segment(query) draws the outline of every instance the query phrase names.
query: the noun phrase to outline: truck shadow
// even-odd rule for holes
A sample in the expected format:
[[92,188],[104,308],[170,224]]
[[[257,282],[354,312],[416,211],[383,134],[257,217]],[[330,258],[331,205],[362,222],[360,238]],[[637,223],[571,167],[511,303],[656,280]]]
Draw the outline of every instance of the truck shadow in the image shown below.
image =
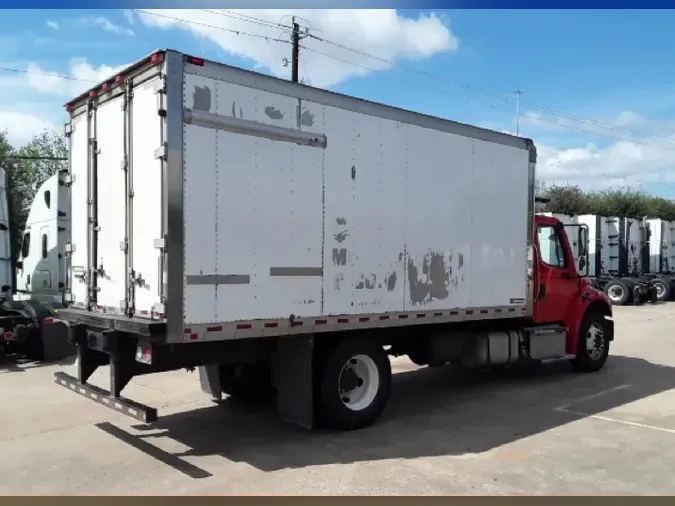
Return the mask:
[[[467,373],[448,368],[424,368],[395,374],[391,401],[382,419],[373,427],[349,433],[320,431],[308,432],[285,425],[278,419],[274,405],[246,407],[227,401],[200,409],[165,415],[154,426],[132,425],[133,433],[106,422],[97,425],[100,429],[193,478],[210,477],[211,473],[188,462],[184,458],[219,455],[231,461],[243,462],[264,471],[373,460],[478,454],[671,389],[675,387],[675,368],[651,363],[643,359],[625,356],[612,356],[601,372],[587,375],[571,373],[568,364],[550,364],[533,373],[514,373],[506,375]],[[157,437],[168,437],[190,449],[182,453],[167,453],[150,442]]]
[[33,369],[44,367],[63,366],[71,365],[75,362],[76,356],[72,355],[58,360],[48,361],[41,361],[32,359],[20,354],[12,354],[4,357],[0,363],[0,374],[28,372]]

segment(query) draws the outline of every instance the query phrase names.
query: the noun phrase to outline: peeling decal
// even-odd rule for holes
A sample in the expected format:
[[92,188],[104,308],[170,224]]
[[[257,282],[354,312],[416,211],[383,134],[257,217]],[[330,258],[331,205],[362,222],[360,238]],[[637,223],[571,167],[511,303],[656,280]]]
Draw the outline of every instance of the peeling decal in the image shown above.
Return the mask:
[[332,253],[332,258],[334,265],[338,266],[342,266],[346,265],[347,261],[347,248],[333,248]]
[[309,110],[305,110],[301,115],[300,120],[300,124],[304,126],[313,126],[314,124],[315,115],[310,112]]
[[451,266],[446,262],[443,253],[433,252],[424,256],[421,267],[416,266],[413,258],[409,258],[407,266],[408,271],[409,291],[409,295],[410,299],[413,304],[419,304],[437,299],[443,300],[449,296],[450,277],[452,272]]
[[278,120],[283,119],[284,116],[282,112],[278,109],[272,106],[269,106],[264,109],[265,114],[271,119]]
[[346,229],[336,234],[334,234],[334,239],[339,243],[341,243],[345,241],[348,236],[348,230]]
[[201,86],[195,85],[193,93],[193,109],[202,111],[206,112],[210,112],[211,108],[211,89],[207,86]]

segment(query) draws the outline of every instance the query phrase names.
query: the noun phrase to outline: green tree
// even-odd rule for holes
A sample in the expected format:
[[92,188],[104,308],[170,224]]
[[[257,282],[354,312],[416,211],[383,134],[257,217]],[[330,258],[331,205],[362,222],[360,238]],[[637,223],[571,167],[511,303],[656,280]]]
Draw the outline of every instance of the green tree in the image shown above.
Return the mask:
[[550,199],[547,208],[550,212],[571,215],[586,214],[591,212],[591,202],[588,194],[578,186],[574,185],[555,185],[544,187],[541,196]]

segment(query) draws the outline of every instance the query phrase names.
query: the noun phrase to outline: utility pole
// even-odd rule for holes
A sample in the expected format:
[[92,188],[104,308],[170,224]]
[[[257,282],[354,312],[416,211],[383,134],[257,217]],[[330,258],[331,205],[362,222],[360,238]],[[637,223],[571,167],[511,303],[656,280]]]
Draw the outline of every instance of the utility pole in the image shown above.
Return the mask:
[[516,97],[516,135],[519,136],[519,106],[520,96],[525,92],[519,89],[513,92]]
[[300,28],[299,24],[295,20],[295,16],[293,16],[292,21],[292,81],[297,83],[299,78],[298,73],[299,64],[300,34]]

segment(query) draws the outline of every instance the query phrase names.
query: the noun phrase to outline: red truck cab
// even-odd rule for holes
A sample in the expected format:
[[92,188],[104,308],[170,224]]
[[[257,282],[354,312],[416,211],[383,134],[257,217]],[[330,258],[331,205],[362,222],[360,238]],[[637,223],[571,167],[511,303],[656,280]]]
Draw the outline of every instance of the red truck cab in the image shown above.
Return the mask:
[[[581,225],[563,225],[557,218],[536,214],[534,224],[535,228],[533,248],[531,276],[533,295],[533,320],[535,325],[559,324],[567,329],[566,347],[568,355],[576,357],[573,362],[584,370],[598,370],[603,365],[609,350],[608,343],[613,340],[614,330],[610,300],[604,292],[594,287],[585,277],[588,262],[587,253],[587,229]],[[579,254],[575,258],[569,239],[570,235],[578,239]]]

